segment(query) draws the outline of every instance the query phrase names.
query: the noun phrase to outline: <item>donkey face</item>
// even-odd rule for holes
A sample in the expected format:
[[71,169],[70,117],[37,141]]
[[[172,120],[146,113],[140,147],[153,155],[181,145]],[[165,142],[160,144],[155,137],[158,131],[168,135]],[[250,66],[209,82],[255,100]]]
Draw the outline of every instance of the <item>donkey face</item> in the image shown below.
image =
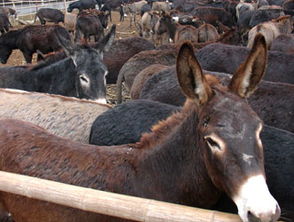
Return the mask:
[[64,49],[67,55],[70,56],[76,68],[76,85],[77,93],[80,98],[84,98],[94,100],[98,101],[96,102],[106,103],[106,76],[108,72],[107,68],[103,62],[103,52],[109,50],[110,47],[114,39],[115,33],[115,24],[111,29],[109,33],[99,42],[91,47],[89,46],[74,45],[71,41],[63,39],[61,36],[58,36],[60,43]]
[[255,39],[254,47],[244,64],[240,66],[233,78],[227,89],[216,83],[212,84],[208,84],[208,79],[203,74],[200,66],[194,55],[192,46],[185,44],[181,47],[177,62],[177,70],[179,82],[186,97],[191,101],[195,103],[197,107],[198,121],[197,130],[198,128],[197,143],[200,148],[209,177],[216,187],[226,192],[233,200],[238,208],[238,212],[243,221],[254,221],[257,219],[264,222],[276,221],[280,215],[280,209],[275,199],[271,196],[265,181],[265,177],[263,151],[262,143],[260,139],[260,133],[262,129],[262,122],[257,115],[249,106],[244,98],[248,97],[255,89],[264,74],[267,57],[267,51],[264,37],[259,34]]
[[168,25],[172,23],[172,18],[170,16],[163,14],[162,16],[157,22],[155,26],[156,33],[160,35],[166,32],[168,32]]
[[106,13],[104,13],[100,12],[102,13],[98,15],[100,16],[98,16],[101,23],[103,27],[103,28],[107,28],[108,24],[108,21],[109,13],[104,12]]
[[75,54],[73,57],[73,61],[76,67],[77,72],[76,79],[76,85],[80,98],[85,98],[93,100],[97,100],[97,102],[106,103],[106,76],[108,72],[107,68],[104,64],[102,60],[102,55],[94,49],[89,47],[84,47],[86,48],[81,48],[75,52]]

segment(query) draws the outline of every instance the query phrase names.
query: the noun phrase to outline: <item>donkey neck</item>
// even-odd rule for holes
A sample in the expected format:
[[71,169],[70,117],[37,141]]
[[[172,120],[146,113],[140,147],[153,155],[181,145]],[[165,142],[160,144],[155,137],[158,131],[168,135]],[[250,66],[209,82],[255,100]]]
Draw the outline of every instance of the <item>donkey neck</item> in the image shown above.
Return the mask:
[[77,96],[76,91],[75,80],[76,74],[76,70],[71,58],[65,58],[65,59],[49,65],[45,67],[31,71],[30,74],[31,81],[34,81],[33,91],[44,92],[63,95],[68,96]]
[[[198,120],[196,106],[192,102],[188,101],[181,112],[175,114],[165,121],[172,122],[168,127],[164,122],[155,127],[164,128],[170,127],[164,135],[164,133],[157,138],[155,134],[161,129],[155,129],[149,134],[144,135],[139,144],[144,146],[140,148],[145,149],[142,153],[141,160],[137,169],[140,173],[138,186],[140,186],[138,190],[142,190],[147,197],[177,203],[181,203],[201,207],[209,207],[215,203],[219,198],[220,192],[212,183],[207,173],[202,157],[201,151],[197,141],[198,138],[197,127]],[[158,141],[148,144],[147,139],[154,139]],[[149,190],[155,192],[156,193],[148,193]]]

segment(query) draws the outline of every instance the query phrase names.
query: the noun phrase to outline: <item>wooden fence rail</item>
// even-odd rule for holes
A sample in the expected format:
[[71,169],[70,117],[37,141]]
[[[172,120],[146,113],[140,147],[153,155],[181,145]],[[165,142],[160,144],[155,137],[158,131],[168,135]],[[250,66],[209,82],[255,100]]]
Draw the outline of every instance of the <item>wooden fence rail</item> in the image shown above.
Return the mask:
[[0,190],[24,196],[54,203],[83,210],[138,221],[167,222],[241,222],[240,218],[236,215],[196,208],[152,200],[113,193],[75,186],[37,178],[0,171]]

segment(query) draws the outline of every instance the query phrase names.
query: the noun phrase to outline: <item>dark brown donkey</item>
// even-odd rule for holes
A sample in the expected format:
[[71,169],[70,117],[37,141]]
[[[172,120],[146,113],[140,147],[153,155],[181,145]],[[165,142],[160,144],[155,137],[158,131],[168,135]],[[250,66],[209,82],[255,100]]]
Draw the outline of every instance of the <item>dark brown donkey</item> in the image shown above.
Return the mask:
[[[192,46],[187,43],[183,44],[179,52],[177,60],[177,72],[180,85],[187,98],[186,102],[182,110],[172,115],[166,120],[153,127],[153,132],[144,135],[137,144],[107,147],[79,144],[53,135],[38,127],[31,124],[15,120],[6,120],[0,121],[0,169],[6,171],[28,175],[103,190],[189,205],[207,208],[212,206],[219,198],[223,192],[227,193],[234,201],[238,207],[239,214],[243,221],[252,221],[259,220],[263,222],[276,221],[280,215],[280,209],[275,199],[271,196],[265,181],[263,150],[259,135],[262,128],[262,122],[250,107],[245,99],[253,92],[264,74],[267,50],[264,38],[258,35],[253,48],[245,63],[240,67],[227,88],[207,79],[194,55]],[[6,193],[1,193],[1,200],[16,221],[25,221],[36,222],[57,221],[69,222],[76,221],[116,221],[117,219],[81,211],[49,203],[39,201]]]
[[70,39],[70,35],[66,29],[58,25],[45,25],[47,26],[39,25],[29,25],[21,29],[15,30],[8,32],[0,37],[0,63],[5,64],[10,56],[13,50],[18,49],[21,51],[27,63],[31,63],[33,54],[38,50],[45,54],[53,51],[57,51],[62,48],[59,43],[56,37],[56,32],[65,39]]

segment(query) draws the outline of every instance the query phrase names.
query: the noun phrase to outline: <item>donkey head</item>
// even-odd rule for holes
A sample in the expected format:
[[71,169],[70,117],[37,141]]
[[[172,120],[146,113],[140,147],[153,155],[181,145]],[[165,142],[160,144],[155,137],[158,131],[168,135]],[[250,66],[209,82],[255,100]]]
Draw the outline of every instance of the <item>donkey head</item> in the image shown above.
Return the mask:
[[97,43],[91,46],[85,45],[76,45],[69,40],[63,38],[57,34],[57,37],[66,54],[71,58],[76,69],[76,85],[77,93],[79,98],[84,98],[88,99],[95,100],[102,103],[106,103],[106,76],[108,72],[106,65],[102,62],[103,56],[103,52],[108,51],[111,45],[114,40],[116,27],[114,24],[111,29],[107,35],[103,39]]
[[108,22],[109,12],[100,12],[100,14],[98,16],[99,19],[103,27],[103,28],[107,28],[108,24]]
[[205,76],[194,54],[192,46],[187,43],[183,44],[179,52],[177,63],[177,72],[180,85],[187,98],[187,102],[195,103],[198,117],[197,133],[197,142],[210,179],[217,188],[225,192],[230,196],[237,206],[239,215],[244,222],[259,220],[263,222],[268,222],[278,220],[280,213],[280,209],[276,201],[271,195],[266,184],[265,177],[263,150],[260,134],[263,124],[257,115],[249,106],[245,98],[249,96],[253,93],[265,72],[267,57],[267,50],[265,40],[263,36],[260,34],[256,36],[253,48],[244,64],[241,65],[233,77],[228,87],[223,86]]
[[2,64],[6,64],[12,52],[15,47],[15,42],[16,36],[18,36],[20,32],[19,30],[13,30],[1,35],[0,40],[0,61]]
[[155,29],[156,33],[160,35],[164,33],[169,31],[169,27],[170,27],[172,23],[173,25],[173,20],[171,16],[164,11],[162,10],[160,19],[158,20],[156,26],[155,24]]
[[2,64],[6,64],[8,59],[10,56],[12,52],[12,48],[9,47],[5,45],[2,45],[0,42],[0,61]]

